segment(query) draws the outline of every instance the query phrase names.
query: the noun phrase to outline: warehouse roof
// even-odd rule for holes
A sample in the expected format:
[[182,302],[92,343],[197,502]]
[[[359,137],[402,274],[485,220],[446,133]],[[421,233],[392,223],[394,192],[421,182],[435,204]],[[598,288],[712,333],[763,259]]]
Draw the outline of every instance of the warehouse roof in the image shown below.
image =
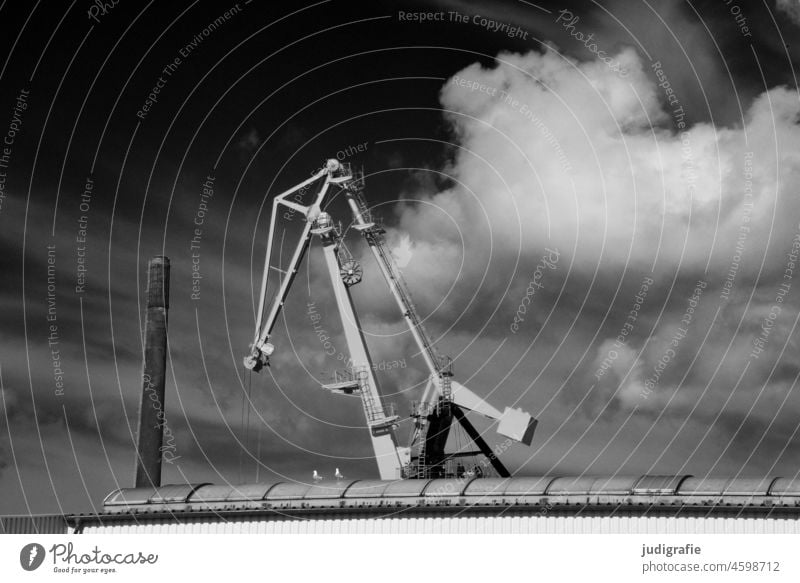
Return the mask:
[[283,482],[237,485],[188,484],[163,486],[159,488],[123,488],[110,493],[104,501],[105,514],[152,512],[293,509],[450,506],[471,507],[539,504],[556,505],[637,505],[762,507],[767,506],[800,507],[800,478],[697,478],[690,475],[646,475],[637,477],[557,477],[473,478],[383,481],[377,480],[331,481],[317,483]]

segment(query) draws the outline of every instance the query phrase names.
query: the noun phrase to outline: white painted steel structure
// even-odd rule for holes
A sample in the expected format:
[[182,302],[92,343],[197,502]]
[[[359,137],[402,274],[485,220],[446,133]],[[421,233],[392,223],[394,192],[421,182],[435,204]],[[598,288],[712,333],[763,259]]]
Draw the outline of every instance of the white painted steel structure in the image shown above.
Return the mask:
[[[459,383],[449,381],[452,374],[450,359],[442,359],[425,332],[399,269],[384,245],[381,227],[374,222],[363,195],[363,174],[357,180],[349,166],[331,158],[308,179],[276,196],[273,201],[254,338],[244,362],[245,368],[257,372],[267,366],[276,347],[269,340],[313,236],[318,236],[322,242],[327,270],[332,284],[350,358],[349,377],[323,386],[335,393],[360,396],[369,428],[379,475],[383,480],[440,476],[457,473],[447,471],[444,449],[454,416],[500,476],[509,476],[508,471],[459,409],[450,411],[450,403],[497,421],[497,432],[513,440],[530,446],[537,422],[531,415],[519,409],[506,408],[501,412]],[[384,406],[377,378],[349,290],[361,280],[361,267],[346,250],[342,234],[325,209],[332,190],[337,188],[344,193],[354,217],[354,228],[361,232],[368,244],[429,370],[429,378],[424,398],[425,406],[417,408],[413,433],[408,447],[399,446],[395,431],[399,417],[391,407]],[[282,207],[303,215],[305,221],[288,265],[274,265],[275,244],[283,245],[283,237],[278,241],[277,227]],[[317,182],[319,189],[307,205],[298,202],[306,189]],[[438,429],[433,436],[427,435],[433,422]],[[275,295],[268,302],[268,290],[277,287]],[[412,464],[412,448],[417,450],[416,464]]]

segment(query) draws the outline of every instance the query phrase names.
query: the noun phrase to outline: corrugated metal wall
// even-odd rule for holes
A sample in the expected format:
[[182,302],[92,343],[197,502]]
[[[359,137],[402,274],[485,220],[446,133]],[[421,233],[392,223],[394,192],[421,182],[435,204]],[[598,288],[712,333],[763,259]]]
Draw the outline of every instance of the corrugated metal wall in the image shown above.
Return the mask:
[[125,522],[100,526],[87,524],[82,531],[87,534],[104,533],[149,533],[156,534],[181,533],[317,534],[391,534],[414,533],[453,534],[487,533],[494,534],[541,533],[553,534],[652,533],[672,534],[693,533],[800,534],[800,520],[792,518],[755,517],[751,518],[715,517],[571,516],[510,515],[494,516],[437,516],[390,518],[345,518],[338,514],[305,520],[284,520],[262,517],[222,519],[181,517],[183,524],[179,524],[173,519],[160,519],[139,517],[139,523]]
[[64,517],[60,515],[45,515],[29,516],[0,516],[0,534],[66,534],[68,531],[67,523]]

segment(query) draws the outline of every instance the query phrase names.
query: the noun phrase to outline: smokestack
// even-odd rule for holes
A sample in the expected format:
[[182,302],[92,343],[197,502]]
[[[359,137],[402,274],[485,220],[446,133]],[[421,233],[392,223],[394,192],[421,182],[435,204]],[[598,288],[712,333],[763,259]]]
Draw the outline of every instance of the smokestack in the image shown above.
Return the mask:
[[165,381],[167,346],[167,315],[169,304],[169,282],[170,262],[166,256],[155,256],[148,262],[147,304],[143,375],[143,387],[140,406],[135,487],[160,486],[163,437],[163,428],[165,424]]

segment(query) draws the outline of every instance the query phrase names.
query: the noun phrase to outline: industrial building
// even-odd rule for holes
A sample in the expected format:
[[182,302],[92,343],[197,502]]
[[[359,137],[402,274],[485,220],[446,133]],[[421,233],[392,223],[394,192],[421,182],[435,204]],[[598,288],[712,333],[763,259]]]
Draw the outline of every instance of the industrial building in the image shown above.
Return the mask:
[[249,533],[257,534],[324,533],[641,533],[800,533],[800,479],[777,478],[757,479],[703,479],[685,476],[599,477],[542,477],[338,481],[311,485],[285,482],[239,486],[223,486],[206,484],[120,489],[105,498],[103,514],[69,517],[70,528],[76,533]]
[[338,534],[465,533],[592,533],[691,533],[800,534],[800,479],[699,478],[684,476],[601,477],[542,477],[335,481],[312,484],[284,482],[229,486],[202,484],[118,489],[107,496],[101,513],[69,516],[7,517],[0,519],[0,533],[76,534],[149,533]]

